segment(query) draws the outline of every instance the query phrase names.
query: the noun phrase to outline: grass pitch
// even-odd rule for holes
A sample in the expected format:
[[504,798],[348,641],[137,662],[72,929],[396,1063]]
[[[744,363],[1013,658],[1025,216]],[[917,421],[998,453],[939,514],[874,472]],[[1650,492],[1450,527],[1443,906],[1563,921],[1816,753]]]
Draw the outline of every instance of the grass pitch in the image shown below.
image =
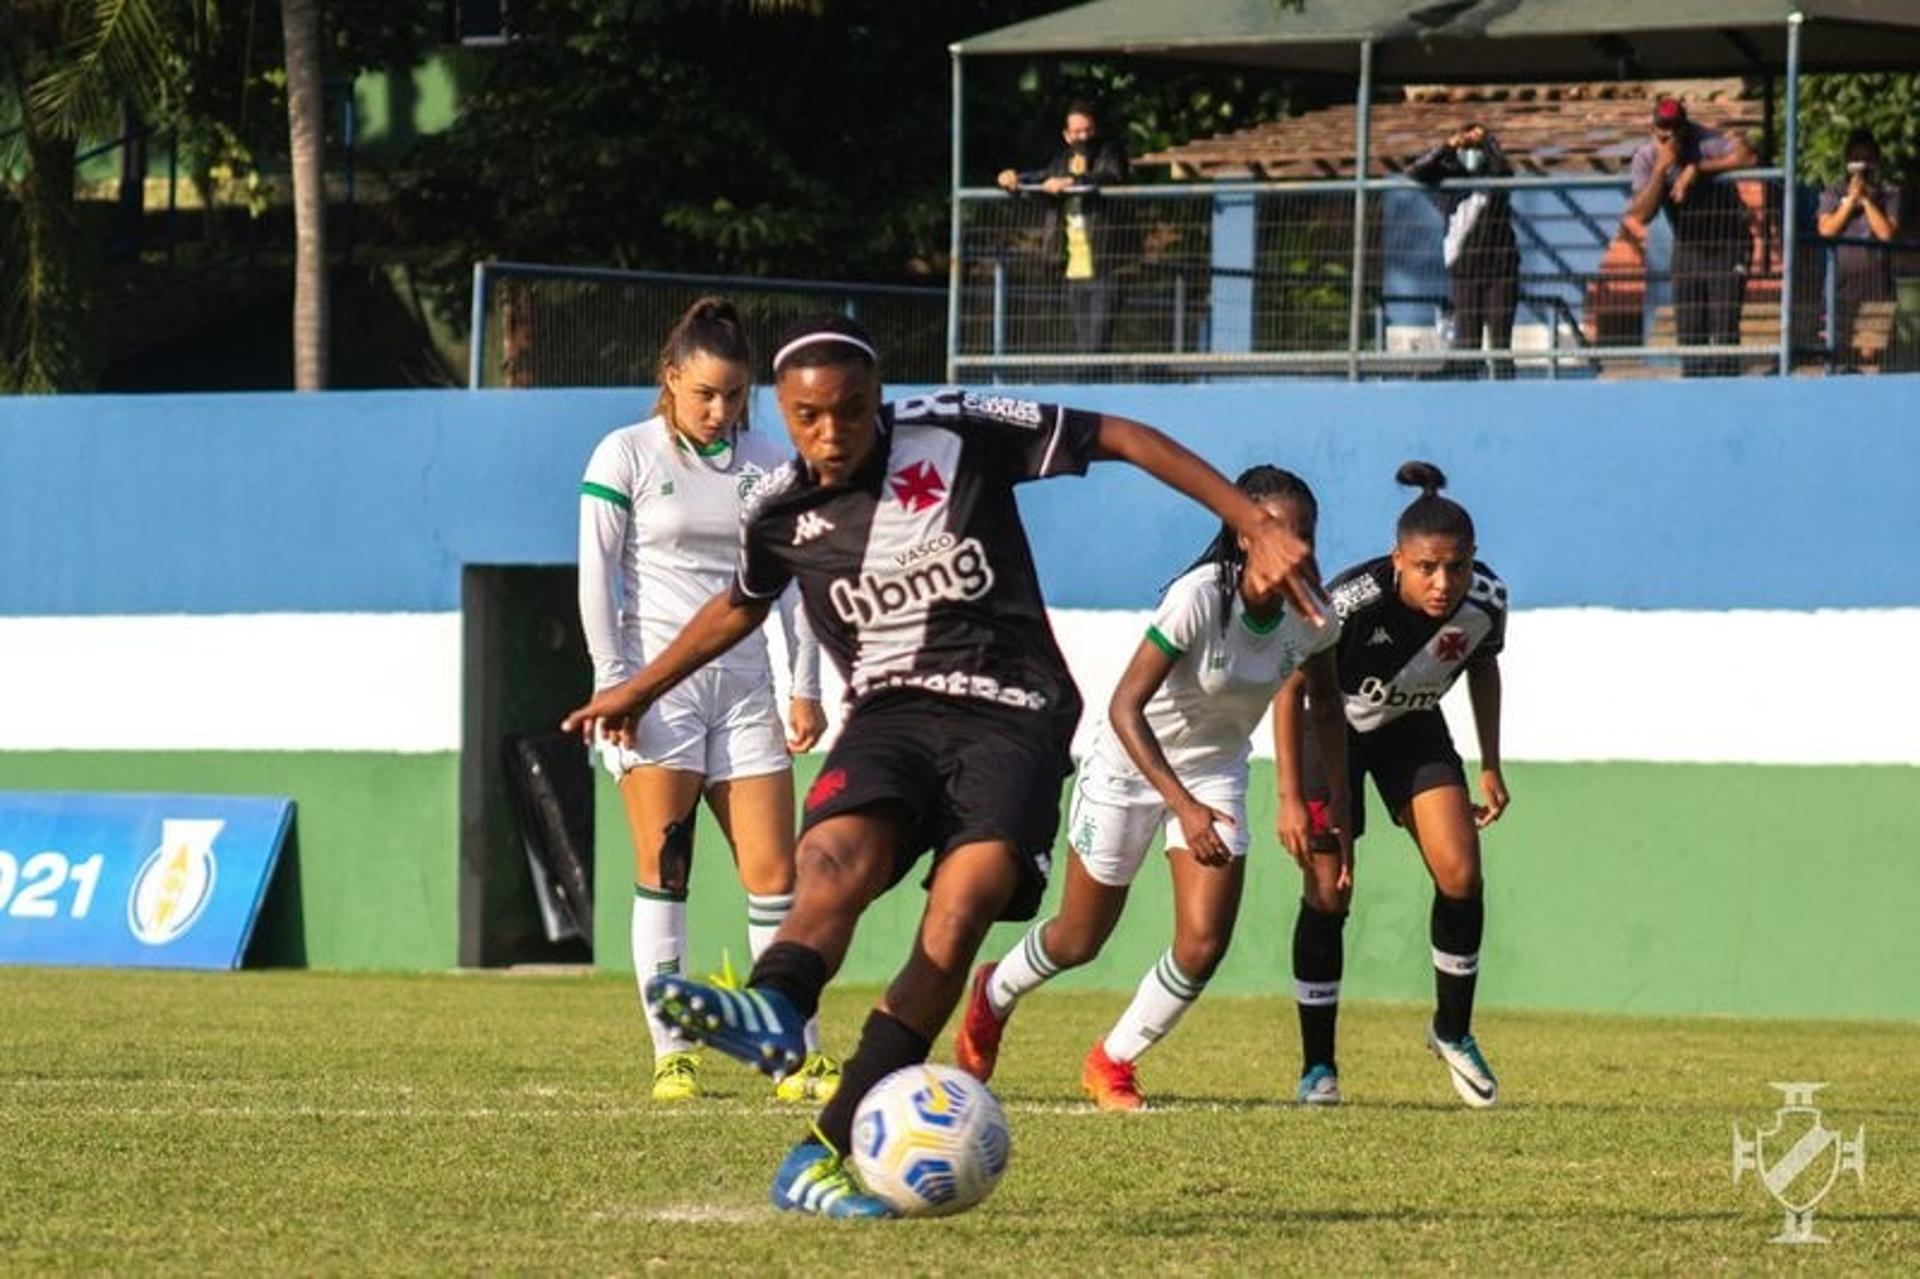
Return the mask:
[[[219,976],[0,969],[0,1268],[8,1272],[565,1272],[952,1273],[1500,1271],[1618,1273],[1824,1269],[1913,1272],[1920,1244],[1920,1025],[1483,1013],[1476,1028],[1504,1084],[1498,1110],[1466,1112],[1421,1044],[1422,1008],[1355,1005],[1342,1018],[1343,1109],[1309,1114],[1286,1104],[1297,1068],[1292,1004],[1278,999],[1207,999],[1141,1069],[1156,1110],[1135,1117],[1093,1113],[1077,1096],[1079,1058],[1125,1002],[1123,995],[1043,992],[1020,1009],[995,1082],[1015,1131],[1010,1175],[982,1209],[944,1222],[827,1223],[775,1213],[764,1198],[773,1163],[802,1130],[806,1112],[777,1105],[757,1076],[710,1057],[711,1100],[668,1109],[647,1101],[644,1036],[630,985],[601,976],[358,976],[276,972]],[[1782,1215],[1753,1177],[1730,1182],[1732,1132],[1770,1124],[1777,1080],[1829,1080],[1819,1099],[1833,1128],[1867,1127],[1867,1180],[1843,1179],[1816,1213],[1825,1248],[1770,1245]],[[872,992],[837,991],[825,1009],[830,1045],[850,1043]]]

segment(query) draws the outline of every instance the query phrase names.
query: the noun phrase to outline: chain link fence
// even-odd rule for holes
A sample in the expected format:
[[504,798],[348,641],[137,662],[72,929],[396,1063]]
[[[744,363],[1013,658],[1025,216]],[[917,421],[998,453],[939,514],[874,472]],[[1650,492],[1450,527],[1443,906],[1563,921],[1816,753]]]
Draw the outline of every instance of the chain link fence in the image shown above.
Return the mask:
[[678,318],[701,295],[722,294],[739,307],[755,350],[767,359],[782,331],[809,317],[829,312],[857,318],[877,338],[889,382],[933,383],[943,378],[946,355],[947,297],[946,289],[610,270],[515,263],[478,263],[475,268],[469,377],[471,387],[652,386],[659,347]]
[[[1631,190],[1625,175],[1459,179],[1428,188],[1400,178],[1367,182],[1364,234],[1356,238],[1354,182],[1222,183],[1073,190],[1062,194],[966,189],[956,201],[962,264],[952,369],[960,380],[1044,381],[1075,380],[1175,381],[1293,375],[1400,378],[1721,376],[1778,372],[1783,351],[1781,173],[1750,170],[1720,178],[1682,216],[1679,237],[1665,214],[1645,226],[1624,219]],[[1886,347],[1891,305],[1866,308],[1868,327],[1828,324],[1832,290],[1822,288],[1831,247],[1803,238],[1796,262],[1791,351],[1796,368],[1852,365]]]

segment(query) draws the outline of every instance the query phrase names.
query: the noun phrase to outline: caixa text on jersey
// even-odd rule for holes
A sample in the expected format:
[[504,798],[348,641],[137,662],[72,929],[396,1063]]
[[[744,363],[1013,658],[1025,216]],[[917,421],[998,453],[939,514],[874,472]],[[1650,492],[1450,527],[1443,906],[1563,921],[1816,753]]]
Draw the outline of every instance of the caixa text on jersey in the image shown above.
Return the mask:
[[880,688],[911,687],[949,696],[975,698],[1011,708],[1039,711],[1046,708],[1049,699],[1043,694],[1003,684],[991,676],[956,671],[952,672],[896,672],[866,676],[856,675],[853,681],[855,696],[861,696]]

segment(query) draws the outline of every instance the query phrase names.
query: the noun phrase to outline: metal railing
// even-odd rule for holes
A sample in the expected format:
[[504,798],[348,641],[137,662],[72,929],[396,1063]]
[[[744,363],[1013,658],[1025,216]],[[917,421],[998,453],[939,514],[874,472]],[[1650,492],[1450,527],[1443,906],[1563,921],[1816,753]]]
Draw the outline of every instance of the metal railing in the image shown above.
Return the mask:
[[[1696,197],[1688,232],[1680,248],[1665,214],[1644,228],[1622,224],[1631,190],[1626,175],[1460,179],[1429,188],[1404,178],[1368,179],[1359,201],[1353,179],[1287,183],[1213,183],[1074,189],[1055,195],[966,187],[958,197],[959,284],[948,371],[959,380],[1189,380],[1284,375],[1411,378],[1725,375],[1776,371],[1784,350],[1815,365],[1826,358],[1821,293],[1802,286],[1789,333],[1782,316],[1791,273],[1817,282],[1819,249],[1804,242],[1791,269],[1780,249],[1787,236],[1780,169],[1753,169],[1723,176]],[[1449,258],[1447,207],[1466,199],[1481,201],[1481,238]]]
[[946,355],[947,289],[868,284],[619,270],[483,261],[474,266],[469,381],[470,387],[651,386],[660,344],[685,309],[701,295],[719,293],[739,306],[754,348],[765,358],[783,329],[823,311],[857,318],[872,332],[882,352],[884,377],[895,382],[939,382]]

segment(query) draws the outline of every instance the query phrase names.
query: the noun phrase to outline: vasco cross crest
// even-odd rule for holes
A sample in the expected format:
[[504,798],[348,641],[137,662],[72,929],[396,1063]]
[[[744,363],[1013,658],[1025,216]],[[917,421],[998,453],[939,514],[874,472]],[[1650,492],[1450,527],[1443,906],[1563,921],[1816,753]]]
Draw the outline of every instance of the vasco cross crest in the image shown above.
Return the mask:
[[1827,1239],[1814,1233],[1813,1210],[1829,1192],[1841,1173],[1852,1172],[1863,1184],[1866,1158],[1864,1125],[1850,1142],[1837,1130],[1826,1127],[1813,1096],[1825,1083],[1772,1083],[1783,1095],[1783,1104],[1776,1110],[1772,1127],[1757,1129],[1751,1139],[1742,1137],[1738,1124],[1734,1125],[1732,1177],[1737,1184],[1745,1172],[1755,1172],[1767,1190],[1786,1211],[1784,1226],[1771,1242],[1791,1244],[1828,1243]]

